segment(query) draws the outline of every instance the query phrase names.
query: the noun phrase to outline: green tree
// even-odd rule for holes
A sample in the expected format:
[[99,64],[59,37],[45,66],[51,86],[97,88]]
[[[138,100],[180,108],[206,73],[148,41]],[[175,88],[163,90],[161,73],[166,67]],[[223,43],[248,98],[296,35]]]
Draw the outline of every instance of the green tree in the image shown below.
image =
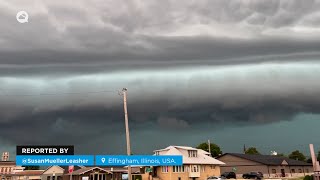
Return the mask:
[[308,163],[312,163],[312,160],[313,159],[309,158],[305,161]]
[[25,170],[39,170],[40,168],[40,166],[22,166],[25,167]]
[[283,153],[278,153],[277,156],[284,157],[288,157]]
[[295,152],[294,150],[291,154],[290,153],[288,157],[291,159],[299,160],[300,161],[305,161],[306,159],[305,155],[299,151],[297,149]]
[[245,152],[245,154],[260,154],[258,150],[254,147],[252,147],[248,148]]
[[[214,157],[216,157],[222,154],[222,152],[219,146],[213,143],[210,143],[211,156]],[[196,147],[199,149],[201,149],[205,151],[209,152],[209,147],[208,143],[204,143],[206,142],[200,144]]]
[[308,175],[307,175],[302,179],[305,180],[313,180],[312,176]]

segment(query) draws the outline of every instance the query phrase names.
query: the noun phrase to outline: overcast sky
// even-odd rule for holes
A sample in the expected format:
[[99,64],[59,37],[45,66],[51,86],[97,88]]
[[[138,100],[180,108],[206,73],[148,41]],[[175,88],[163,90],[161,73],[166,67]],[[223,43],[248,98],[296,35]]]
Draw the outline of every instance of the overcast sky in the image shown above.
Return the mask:
[[[286,153],[298,149],[308,154],[308,143],[315,143],[316,147],[320,146],[319,133],[320,119],[320,0],[314,0],[214,0],[116,0],[80,0],[76,1],[62,0],[1,0],[0,6],[0,151],[8,150],[13,153],[17,144],[75,144],[77,154],[125,154],[125,136],[122,97],[117,94],[124,87],[128,88],[128,106],[133,154],[150,154],[153,150],[163,148],[170,145],[183,145],[194,146],[209,139],[221,146],[224,152],[241,152],[244,143],[247,147],[256,146],[262,152],[268,154],[272,150]],[[16,21],[16,13],[23,10],[29,13],[29,23],[21,24]]]

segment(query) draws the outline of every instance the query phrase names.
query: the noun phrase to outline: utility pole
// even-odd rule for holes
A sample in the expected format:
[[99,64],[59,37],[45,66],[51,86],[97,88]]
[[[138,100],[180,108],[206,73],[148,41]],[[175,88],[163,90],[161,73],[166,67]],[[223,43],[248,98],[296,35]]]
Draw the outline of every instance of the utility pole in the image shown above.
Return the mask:
[[320,169],[319,160],[318,162],[315,154],[314,149],[314,148],[313,144],[309,144],[310,152],[312,160],[313,167],[314,171],[314,179],[316,180],[320,180]]
[[211,146],[209,138],[208,140],[208,147],[210,155],[211,156],[212,156],[211,153]]
[[[129,127],[128,120],[127,103],[127,88],[123,88],[122,91],[124,106],[125,121],[126,137],[127,151],[127,155],[130,156],[131,154],[130,142]],[[128,180],[131,180],[132,179],[131,174],[131,166],[128,166]]]

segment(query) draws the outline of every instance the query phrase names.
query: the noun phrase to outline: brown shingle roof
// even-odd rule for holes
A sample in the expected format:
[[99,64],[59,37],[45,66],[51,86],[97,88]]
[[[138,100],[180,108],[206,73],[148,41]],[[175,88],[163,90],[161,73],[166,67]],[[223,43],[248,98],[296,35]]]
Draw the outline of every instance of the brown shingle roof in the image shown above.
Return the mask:
[[[82,168],[77,170],[73,172],[72,171],[72,175],[80,175],[85,173],[94,169],[99,169],[106,172],[106,173],[110,173],[112,172],[108,171],[107,170],[100,167],[84,167],[86,168]],[[69,173],[65,175],[70,175],[70,173]]]
[[[127,171],[127,167],[113,167],[113,171],[111,171],[111,167],[108,167],[104,168],[104,169],[111,172],[120,172],[127,173],[128,169]],[[140,173],[140,168],[138,167],[131,167],[132,173]]]
[[277,156],[271,155],[255,155],[247,154],[231,153],[227,153],[218,157],[218,159],[221,157],[229,154],[230,155],[238,157],[263,164],[268,165],[281,165],[284,160],[291,166],[312,166],[312,164],[301,161],[290,159],[286,157]]
[[16,175],[24,175],[28,176],[33,175],[43,175],[41,174],[45,171],[43,170],[26,170],[19,172],[15,172]]
[[16,162],[14,161],[0,161],[0,165],[16,165]]

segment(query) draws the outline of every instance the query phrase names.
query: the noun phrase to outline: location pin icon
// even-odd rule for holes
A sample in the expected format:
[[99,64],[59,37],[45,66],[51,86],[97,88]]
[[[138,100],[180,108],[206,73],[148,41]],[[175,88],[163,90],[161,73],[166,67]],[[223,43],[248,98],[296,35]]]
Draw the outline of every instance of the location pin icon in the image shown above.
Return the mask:
[[106,162],[105,161],[105,158],[101,158],[102,163]]

